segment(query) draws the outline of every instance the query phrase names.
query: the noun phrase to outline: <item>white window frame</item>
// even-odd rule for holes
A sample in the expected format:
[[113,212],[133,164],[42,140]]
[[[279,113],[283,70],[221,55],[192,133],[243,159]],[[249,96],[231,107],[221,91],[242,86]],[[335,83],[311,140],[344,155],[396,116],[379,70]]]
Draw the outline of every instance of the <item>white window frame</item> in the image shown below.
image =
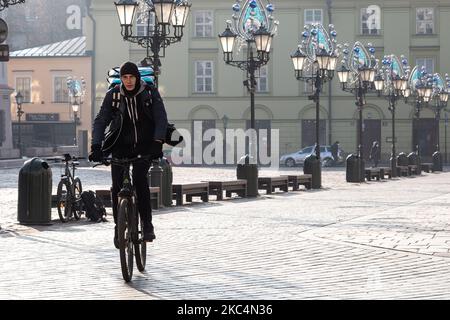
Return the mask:
[[[434,74],[436,65],[435,60],[435,58],[431,57],[419,57],[415,59],[416,65],[420,68],[423,66],[425,66],[428,74]],[[430,71],[429,67],[428,63],[431,62],[431,69]]]
[[[265,66],[261,66],[259,72],[259,76],[256,80],[257,83],[256,87],[256,91],[264,93],[265,92],[269,92],[269,74],[268,76],[269,70],[268,65],[263,65]],[[260,79],[263,78],[265,79],[265,87],[262,87],[262,85]]]
[[[63,75],[53,75],[53,102],[56,103],[69,103],[69,95],[67,85],[67,76]],[[62,78],[64,79],[63,84],[63,91],[64,89],[64,85],[67,92],[67,95],[65,100],[59,100],[57,99],[56,84],[56,78]]]
[[[197,93],[213,93],[214,91],[214,61],[210,60],[196,60],[194,63],[194,92]],[[210,91],[206,91],[206,79],[211,79],[211,89]],[[207,67],[206,64],[207,64],[210,63],[211,74],[210,75],[206,75],[206,71]],[[202,68],[203,74],[198,74],[198,65],[201,64]],[[201,87],[199,87],[198,82],[198,80],[200,80],[203,79]]]
[[[379,18],[379,25],[376,33],[370,33],[370,31],[368,33],[364,33],[363,22],[363,14],[366,14],[369,7],[364,7],[360,9],[359,22],[360,20],[360,34],[366,36],[376,36],[381,34],[381,11],[379,12],[380,17]],[[380,7],[379,6],[375,6],[377,7],[381,10]],[[369,30],[371,29],[367,29]]]
[[[321,9],[305,9],[304,12],[304,24],[318,23],[323,24],[323,10]],[[309,12],[312,12],[312,17],[314,18],[310,21],[308,21],[307,17],[307,13]],[[317,13],[320,12],[320,21],[316,20],[316,13]]]
[[[20,91],[22,95],[24,98],[23,103],[32,103],[32,77],[28,75],[18,75],[16,76],[15,77],[15,88],[17,93]],[[21,79],[29,79],[29,95],[25,94],[23,90],[18,90],[18,80]]]
[[[428,7],[419,7],[421,8],[416,8],[416,34],[424,35],[435,34],[435,12],[434,8]],[[422,10],[431,10],[432,15],[432,19],[430,20],[419,20],[419,11]],[[427,23],[428,23],[431,22],[432,24],[432,28],[431,33],[428,33],[426,27]],[[425,29],[422,31],[424,32],[420,32],[420,24],[423,23],[425,24]]]
[[147,24],[147,20],[141,19],[141,17],[145,14],[143,13],[137,14],[136,19],[136,35],[139,36],[145,36],[153,34],[155,29],[155,16],[154,12],[150,12],[150,17],[149,15],[150,22],[149,27],[150,25],[150,30],[147,30],[148,26]]
[[[211,10],[198,10],[200,11],[195,11],[193,16],[194,18],[194,37],[201,38],[209,38],[213,37],[214,31],[214,12]],[[208,14],[210,14],[211,18],[211,22],[205,22],[206,19]],[[207,27],[210,26],[210,30],[211,30],[210,34],[207,33]],[[197,27],[202,27],[202,31],[198,33]],[[198,22],[197,19],[199,16],[202,20],[202,22]]]

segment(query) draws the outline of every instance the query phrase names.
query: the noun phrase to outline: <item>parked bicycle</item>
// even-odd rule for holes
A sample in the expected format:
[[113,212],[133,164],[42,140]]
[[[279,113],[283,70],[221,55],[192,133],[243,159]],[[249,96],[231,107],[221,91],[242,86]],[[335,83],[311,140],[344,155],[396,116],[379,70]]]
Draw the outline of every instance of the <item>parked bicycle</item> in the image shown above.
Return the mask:
[[79,220],[83,212],[83,207],[81,198],[82,188],[81,180],[77,177],[75,175],[76,168],[79,164],[78,160],[85,158],[71,156],[70,154],[64,154],[62,160],[65,164],[65,172],[61,175],[61,179],[57,188],[57,208],[59,217],[62,222],[67,222],[73,217],[77,220]]
[[143,223],[138,212],[135,189],[133,185],[130,173],[130,166],[139,161],[150,161],[150,157],[145,156],[127,159],[106,158],[103,163],[96,164],[94,167],[101,165],[108,165],[112,164],[124,167],[123,174],[123,183],[122,188],[118,194],[118,214],[117,219],[118,235],[120,258],[123,279],[127,282],[131,281],[133,273],[133,256],[135,257],[137,268],[141,273],[145,270],[147,250],[146,243],[143,239]]

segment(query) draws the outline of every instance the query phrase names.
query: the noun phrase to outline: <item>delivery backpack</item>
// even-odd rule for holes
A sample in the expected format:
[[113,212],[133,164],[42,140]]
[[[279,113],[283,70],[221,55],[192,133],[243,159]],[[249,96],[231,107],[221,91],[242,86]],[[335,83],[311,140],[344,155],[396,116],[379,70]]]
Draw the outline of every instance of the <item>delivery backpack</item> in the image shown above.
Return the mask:
[[[140,74],[141,79],[149,86],[153,87],[155,84],[154,72],[152,68],[150,67],[138,67],[138,70]],[[107,79],[109,85],[109,89],[113,88],[117,85],[121,85],[120,72],[120,67],[114,67],[108,71],[107,78]]]
[[[175,127],[174,124],[168,123],[166,132],[165,143],[171,146],[175,146],[181,143],[184,139]],[[138,67],[141,79],[147,84],[148,88],[155,88],[155,78],[154,71],[151,67],[147,66]],[[109,70],[107,79],[109,86],[109,90],[117,86],[117,85],[121,85],[120,72],[120,67],[114,67]],[[107,133],[103,147],[103,151],[107,151],[113,146],[117,139],[121,131],[115,131]],[[113,93],[113,103],[112,101],[113,108],[119,108],[120,102],[120,95],[117,91],[117,93]]]
[[100,221],[106,222],[106,210],[104,205],[101,199],[96,196],[95,192],[90,190],[81,192],[81,197],[85,211],[86,218],[92,221],[97,222],[102,222]]

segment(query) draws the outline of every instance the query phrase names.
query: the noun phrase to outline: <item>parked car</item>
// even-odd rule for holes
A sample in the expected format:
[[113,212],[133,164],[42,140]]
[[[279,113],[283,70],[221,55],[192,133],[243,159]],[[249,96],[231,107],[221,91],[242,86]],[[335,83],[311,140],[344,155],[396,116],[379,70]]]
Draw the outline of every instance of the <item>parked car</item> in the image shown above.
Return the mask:
[[167,159],[167,161],[171,164],[169,165],[173,165],[173,162],[171,157],[172,149],[166,149],[164,150],[163,151],[163,157]]
[[[314,146],[308,146],[296,152],[280,156],[280,164],[289,167],[293,167],[297,165],[303,165],[305,158],[309,156],[310,154],[314,153]],[[333,165],[334,163],[331,151],[330,146],[320,146],[320,155],[323,168],[324,167],[328,167]],[[339,148],[338,151],[338,159],[337,164],[343,163],[343,154],[344,154],[343,150]]]

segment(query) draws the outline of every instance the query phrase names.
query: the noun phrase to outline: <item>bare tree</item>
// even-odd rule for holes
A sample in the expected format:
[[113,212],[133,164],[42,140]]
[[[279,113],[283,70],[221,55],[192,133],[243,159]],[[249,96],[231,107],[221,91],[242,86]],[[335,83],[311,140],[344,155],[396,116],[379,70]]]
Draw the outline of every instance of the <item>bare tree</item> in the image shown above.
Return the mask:
[[82,18],[86,13],[86,0],[28,0],[23,4],[10,7],[5,11],[5,19],[9,27],[9,33],[8,42],[12,51],[44,45],[77,37],[82,35]]

